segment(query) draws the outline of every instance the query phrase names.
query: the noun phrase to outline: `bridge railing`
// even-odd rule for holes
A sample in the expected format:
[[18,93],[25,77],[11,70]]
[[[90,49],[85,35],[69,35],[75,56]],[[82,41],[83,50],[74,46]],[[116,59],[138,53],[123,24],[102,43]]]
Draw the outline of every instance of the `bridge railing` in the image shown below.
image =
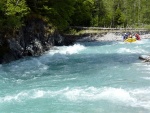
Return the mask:
[[98,27],[88,27],[74,26],[70,26],[70,28],[72,28],[80,30],[148,30],[144,28],[119,28],[121,27],[116,28],[112,28]]

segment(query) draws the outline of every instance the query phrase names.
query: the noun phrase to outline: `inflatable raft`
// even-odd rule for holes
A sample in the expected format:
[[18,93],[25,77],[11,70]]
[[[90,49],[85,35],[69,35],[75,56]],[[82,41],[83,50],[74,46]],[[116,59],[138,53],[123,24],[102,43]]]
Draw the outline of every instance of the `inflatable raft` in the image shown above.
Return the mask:
[[136,41],[136,38],[126,38],[128,39],[124,40],[124,42],[130,42],[131,43]]

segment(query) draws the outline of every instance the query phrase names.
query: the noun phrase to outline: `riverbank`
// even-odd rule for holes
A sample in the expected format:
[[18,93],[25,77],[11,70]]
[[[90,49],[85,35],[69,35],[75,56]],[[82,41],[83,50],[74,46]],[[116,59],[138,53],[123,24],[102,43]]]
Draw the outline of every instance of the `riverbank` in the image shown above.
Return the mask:
[[36,18],[34,19],[29,20],[24,24],[26,25],[22,27],[16,32],[12,33],[8,32],[7,34],[5,33],[1,33],[0,31],[0,64],[7,63],[23,58],[27,56],[39,56],[41,55],[52,48],[54,46],[61,46],[65,44],[65,37],[64,37],[56,30],[52,31],[54,30],[49,26],[50,25],[41,19]]
[[[100,34],[94,35],[90,35],[76,41],[122,41],[123,39],[122,38],[123,34],[117,34],[117,35],[113,33],[106,33],[108,34],[104,34],[100,35],[102,34],[98,35]],[[149,36],[145,34],[140,34],[141,39],[146,39],[150,38],[150,33]]]
[[79,27],[75,26],[77,27],[71,27],[71,29],[70,30],[72,35],[67,35],[78,41],[121,41],[122,39],[122,35],[123,37],[124,33],[131,32],[133,34],[138,33],[141,37],[141,39],[146,38],[150,38],[150,36],[144,35],[146,34],[150,34],[150,30],[145,28],[110,28],[94,27]]
[[[11,36],[7,39],[5,39],[2,37],[0,37],[0,64],[3,63],[9,63],[9,62],[23,58],[27,56],[39,56],[41,55],[52,48],[54,46],[60,46],[67,45],[65,46],[71,45],[77,42],[94,41],[122,41],[122,37],[125,32],[124,30],[120,31],[120,29],[113,29],[108,31],[108,29],[99,30],[94,32],[90,32],[86,30],[85,29],[86,33],[82,31],[78,31],[78,33],[73,34],[59,34],[59,32],[55,32],[52,34],[49,33],[45,28],[47,27],[43,21],[42,20],[38,20],[36,21],[32,21],[27,23],[25,27],[20,30],[18,34],[15,35],[15,37]],[[140,34],[141,38],[141,39],[146,38],[150,38],[148,35],[144,36],[146,34],[150,34],[150,32],[144,29],[140,31],[131,30],[130,32],[135,33],[135,32]],[[34,23],[32,24],[27,24],[29,23]],[[125,31],[128,32],[130,31]]]

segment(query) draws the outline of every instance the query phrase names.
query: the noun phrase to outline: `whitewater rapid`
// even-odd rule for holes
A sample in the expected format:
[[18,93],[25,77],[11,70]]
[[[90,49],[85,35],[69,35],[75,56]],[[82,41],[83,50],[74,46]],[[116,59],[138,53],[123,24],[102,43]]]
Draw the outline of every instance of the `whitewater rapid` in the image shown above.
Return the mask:
[[[83,112],[90,113],[150,113],[150,67],[149,63],[144,63],[138,59],[139,55],[144,54],[149,54],[150,50],[150,40],[143,38],[142,40],[134,43],[125,43],[121,41],[91,42],[78,42],[74,45],[70,46],[55,47],[47,52],[43,55],[38,57],[29,57],[16,61],[6,64],[0,65],[0,109],[1,113],[85,113]],[[114,36],[109,34],[109,37]]]

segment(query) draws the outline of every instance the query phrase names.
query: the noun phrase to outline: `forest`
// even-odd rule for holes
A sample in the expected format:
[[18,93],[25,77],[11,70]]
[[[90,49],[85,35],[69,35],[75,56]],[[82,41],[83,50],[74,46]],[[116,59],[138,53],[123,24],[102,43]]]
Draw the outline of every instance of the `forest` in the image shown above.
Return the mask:
[[33,18],[39,18],[46,22],[54,28],[59,30],[60,31],[65,31],[69,26],[73,26],[100,27],[141,27],[150,24],[150,0],[0,0],[0,32],[4,32],[10,30],[17,30],[21,27],[24,26],[26,21]]

